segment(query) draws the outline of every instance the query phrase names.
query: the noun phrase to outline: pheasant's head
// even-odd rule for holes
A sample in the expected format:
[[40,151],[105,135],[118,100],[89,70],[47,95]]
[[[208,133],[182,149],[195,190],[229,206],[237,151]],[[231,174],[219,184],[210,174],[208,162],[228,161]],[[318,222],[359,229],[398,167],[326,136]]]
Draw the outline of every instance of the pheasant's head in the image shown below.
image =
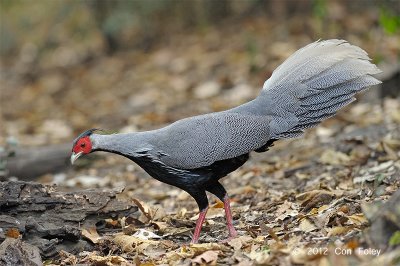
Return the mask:
[[90,137],[96,129],[91,129],[86,131],[81,134],[74,140],[73,145],[71,157],[71,164],[81,156],[89,153],[92,152],[92,142]]

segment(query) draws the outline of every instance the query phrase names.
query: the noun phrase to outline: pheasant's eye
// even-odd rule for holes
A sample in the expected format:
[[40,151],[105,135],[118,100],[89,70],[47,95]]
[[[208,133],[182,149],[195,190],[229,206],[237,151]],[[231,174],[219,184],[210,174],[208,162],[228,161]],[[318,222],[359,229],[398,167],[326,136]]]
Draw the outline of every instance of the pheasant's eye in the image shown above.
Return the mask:
[[82,143],[81,142],[80,147],[84,148],[86,144],[84,143]]

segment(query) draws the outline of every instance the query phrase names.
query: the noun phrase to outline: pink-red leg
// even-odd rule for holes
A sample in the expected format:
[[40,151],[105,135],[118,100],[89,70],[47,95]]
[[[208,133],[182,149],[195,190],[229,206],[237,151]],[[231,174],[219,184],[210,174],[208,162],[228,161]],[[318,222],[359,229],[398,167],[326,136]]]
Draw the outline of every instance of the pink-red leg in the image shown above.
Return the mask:
[[202,227],[203,224],[208,210],[208,206],[206,209],[202,210],[199,214],[199,218],[197,220],[196,224],[195,229],[191,243],[194,244],[196,244],[198,241]]
[[229,195],[225,195],[224,200],[224,207],[226,218],[227,225],[229,233],[229,237],[228,240],[237,236],[237,233],[233,225],[232,220],[233,222],[230,206],[230,200],[228,196]]

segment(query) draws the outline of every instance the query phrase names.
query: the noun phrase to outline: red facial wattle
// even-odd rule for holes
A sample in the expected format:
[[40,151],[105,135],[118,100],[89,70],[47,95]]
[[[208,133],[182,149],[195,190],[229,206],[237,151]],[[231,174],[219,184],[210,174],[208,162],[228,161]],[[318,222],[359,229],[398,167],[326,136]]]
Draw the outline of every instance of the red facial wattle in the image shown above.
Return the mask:
[[77,154],[78,153],[80,153],[87,154],[91,152],[92,146],[89,136],[87,136],[78,140],[72,151]]

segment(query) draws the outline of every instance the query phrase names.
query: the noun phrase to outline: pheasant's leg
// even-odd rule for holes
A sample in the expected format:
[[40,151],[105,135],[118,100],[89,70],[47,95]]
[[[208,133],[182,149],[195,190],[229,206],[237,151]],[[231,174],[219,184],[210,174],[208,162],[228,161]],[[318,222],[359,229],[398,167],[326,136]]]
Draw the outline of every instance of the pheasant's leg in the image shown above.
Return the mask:
[[199,218],[197,220],[193,236],[191,243],[194,244],[196,244],[198,241],[202,227],[204,221],[207,213],[208,207],[204,209],[199,213]]
[[237,236],[237,233],[233,225],[233,221],[230,206],[230,202],[229,197],[226,191],[222,185],[218,182],[215,182],[206,187],[206,190],[212,193],[220,199],[224,203],[224,207],[226,219],[226,221],[229,233],[229,238],[223,242],[228,241],[233,238]]
[[227,225],[229,233],[230,238],[233,238],[237,236],[237,233],[233,225],[232,220],[233,222],[230,206],[230,200],[228,195],[226,194],[224,197],[223,204],[224,202],[224,207],[226,218]]
[[189,190],[187,191],[196,201],[200,211],[199,216],[197,220],[192,240],[191,242],[192,244],[197,243],[199,238],[202,227],[208,208],[208,201],[207,197],[206,192],[205,190],[195,189],[197,190]]

